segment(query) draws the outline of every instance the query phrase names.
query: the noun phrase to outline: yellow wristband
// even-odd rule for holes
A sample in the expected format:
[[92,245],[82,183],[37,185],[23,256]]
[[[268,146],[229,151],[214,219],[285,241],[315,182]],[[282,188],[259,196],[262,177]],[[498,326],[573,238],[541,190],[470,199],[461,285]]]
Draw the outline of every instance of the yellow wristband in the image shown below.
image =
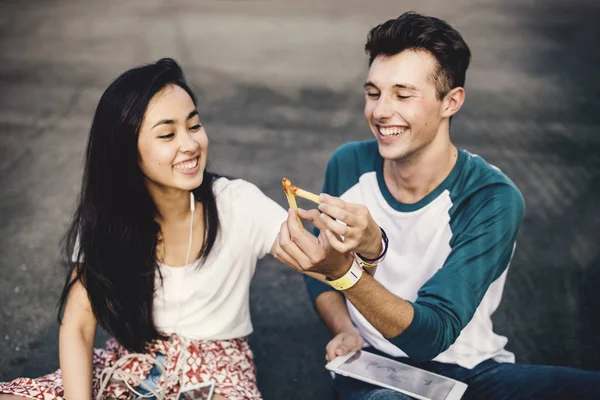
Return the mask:
[[339,291],[347,290],[356,284],[362,275],[363,270],[360,266],[355,258],[354,258],[351,266],[344,276],[335,280],[331,280],[330,281],[328,277],[327,280],[330,286]]

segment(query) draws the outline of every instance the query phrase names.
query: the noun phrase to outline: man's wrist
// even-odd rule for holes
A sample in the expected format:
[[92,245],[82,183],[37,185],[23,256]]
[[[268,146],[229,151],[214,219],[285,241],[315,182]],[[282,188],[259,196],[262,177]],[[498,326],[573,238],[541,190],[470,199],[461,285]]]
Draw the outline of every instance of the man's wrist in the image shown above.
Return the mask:
[[361,263],[362,266],[375,266],[384,259],[387,252],[388,248],[389,241],[386,234],[384,230],[380,226],[380,251],[374,257],[371,255],[368,256],[363,253],[356,252],[356,255]]
[[358,252],[359,253],[364,257],[369,259],[373,259],[379,256],[383,250],[382,233],[380,229],[378,229],[378,234],[376,235],[377,239],[367,250]]

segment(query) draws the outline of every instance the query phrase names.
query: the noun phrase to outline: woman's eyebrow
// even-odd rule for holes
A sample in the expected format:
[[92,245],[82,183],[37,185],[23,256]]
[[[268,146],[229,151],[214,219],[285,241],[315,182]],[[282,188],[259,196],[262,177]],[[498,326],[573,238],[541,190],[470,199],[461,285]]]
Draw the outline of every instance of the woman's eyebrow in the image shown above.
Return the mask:
[[[175,122],[175,120],[171,119],[165,119],[156,123],[151,129],[153,129],[158,126],[160,125],[167,124],[174,124]],[[192,118],[197,115],[198,115],[198,111],[197,110],[193,110],[193,111],[189,113],[186,119],[187,120],[191,119]]]

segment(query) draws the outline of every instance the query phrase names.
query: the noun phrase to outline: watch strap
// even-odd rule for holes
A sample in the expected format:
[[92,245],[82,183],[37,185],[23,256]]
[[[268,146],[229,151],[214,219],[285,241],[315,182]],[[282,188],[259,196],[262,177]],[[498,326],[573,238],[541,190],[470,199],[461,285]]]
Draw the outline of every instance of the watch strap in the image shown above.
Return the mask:
[[334,280],[327,279],[330,286],[339,291],[343,291],[348,289],[355,285],[358,281],[362,275],[363,270],[355,258],[353,256],[353,261],[351,266],[344,276]]

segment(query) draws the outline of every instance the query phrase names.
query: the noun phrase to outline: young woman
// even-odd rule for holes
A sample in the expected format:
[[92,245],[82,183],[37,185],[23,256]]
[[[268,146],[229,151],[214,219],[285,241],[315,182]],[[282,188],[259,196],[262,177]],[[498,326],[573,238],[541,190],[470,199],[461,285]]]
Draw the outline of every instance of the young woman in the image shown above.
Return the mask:
[[[67,236],[66,247],[72,256],[67,280],[62,294],[59,348],[61,370],[37,379],[21,378],[0,385],[0,398],[67,399],[112,398],[123,399],[143,395],[153,398],[176,399],[179,392],[202,382],[216,382],[214,399],[261,399],[256,383],[253,359],[246,337],[252,330],[249,314],[249,285],[258,259],[274,250],[280,226],[287,216],[285,211],[253,185],[243,180],[232,180],[206,172],[208,137],[199,117],[195,96],[186,83],[181,69],[173,59],[163,59],[155,63],[127,71],[110,85],[99,102],[89,137],[79,204]],[[103,350],[93,348],[97,323],[114,336]]]

